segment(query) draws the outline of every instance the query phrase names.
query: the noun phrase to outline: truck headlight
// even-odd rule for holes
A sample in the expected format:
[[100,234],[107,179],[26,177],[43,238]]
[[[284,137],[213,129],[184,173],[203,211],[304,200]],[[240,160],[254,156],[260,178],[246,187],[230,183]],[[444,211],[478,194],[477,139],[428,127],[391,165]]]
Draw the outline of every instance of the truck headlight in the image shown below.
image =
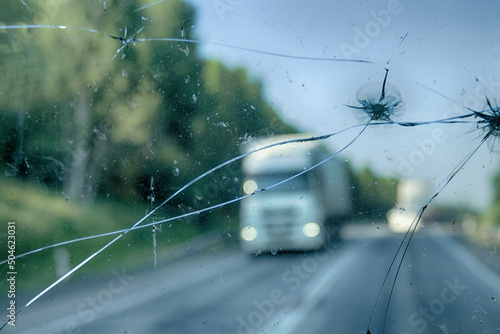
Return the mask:
[[257,190],[258,188],[258,187],[257,183],[253,180],[250,179],[250,180],[245,181],[243,185],[243,191],[247,194],[251,194]]
[[240,234],[241,238],[246,241],[251,241],[255,239],[258,235],[257,229],[255,227],[249,226],[247,226],[242,229],[241,228]]
[[313,222],[309,222],[304,225],[302,229],[303,234],[307,237],[316,237],[320,232],[320,227],[317,223]]

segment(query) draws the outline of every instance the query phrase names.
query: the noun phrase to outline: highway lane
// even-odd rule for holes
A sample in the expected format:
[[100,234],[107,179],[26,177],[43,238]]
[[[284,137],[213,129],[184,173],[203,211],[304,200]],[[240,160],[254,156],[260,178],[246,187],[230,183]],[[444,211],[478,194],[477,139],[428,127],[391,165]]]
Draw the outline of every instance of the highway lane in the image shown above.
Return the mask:
[[[311,333],[366,333],[371,313],[383,280],[403,235],[392,235],[371,225],[354,232],[355,238],[347,236],[342,243],[318,253],[269,255],[253,258],[235,249],[227,249],[190,256],[155,269],[131,274],[125,271],[116,270],[93,284],[72,281],[38,301],[19,315],[16,328],[6,328],[5,333]],[[464,246],[464,241],[443,233],[435,234],[423,231],[415,236],[402,265],[387,314],[384,333],[500,333],[500,277],[487,267]],[[388,295],[393,279],[391,275],[381,297],[371,328],[371,333],[380,333],[385,316]]]
[[[447,235],[434,235],[424,232],[415,236],[407,253],[399,274],[392,296],[390,307],[386,310],[387,302],[393,280],[393,275],[389,276],[388,283],[383,292],[370,329],[371,333],[500,333],[500,305],[497,301],[500,294],[500,278],[473,255],[458,241]],[[271,321],[279,324],[271,333],[365,333],[380,285],[384,278],[386,269],[400,241],[399,237],[387,237],[366,241],[366,247],[340,278],[323,285],[321,297],[308,303],[308,293],[295,306],[285,310]]]

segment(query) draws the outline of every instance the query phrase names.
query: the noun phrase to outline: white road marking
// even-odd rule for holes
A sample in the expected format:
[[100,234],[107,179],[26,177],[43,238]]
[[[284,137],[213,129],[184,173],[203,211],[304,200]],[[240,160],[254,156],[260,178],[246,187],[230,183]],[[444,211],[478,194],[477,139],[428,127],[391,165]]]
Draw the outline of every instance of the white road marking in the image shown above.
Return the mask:
[[439,238],[433,237],[439,245],[440,245],[456,259],[464,265],[473,274],[487,286],[496,292],[500,292],[500,277],[472,254],[466,251],[466,249],[451,237]]
[[316,275],[302,291],[302,299],[298,305],[294,307],[288,307],[283,309],[266,323],[263,329],[262,333],[291,333],[307,318],[310,313],[325,296],[324,292],[329,290],[342,276],[351,266],[356,257],[361,254],[361,249],[367,246],[362,243],[359,243],[344,252],[344,254],[325,265],[324,270]]

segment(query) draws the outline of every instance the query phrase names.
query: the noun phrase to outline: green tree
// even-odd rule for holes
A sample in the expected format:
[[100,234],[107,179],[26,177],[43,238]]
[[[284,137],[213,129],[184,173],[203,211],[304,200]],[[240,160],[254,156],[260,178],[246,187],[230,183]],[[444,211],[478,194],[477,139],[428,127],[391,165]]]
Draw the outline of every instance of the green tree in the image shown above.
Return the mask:
[[397,186],[397,180],[392,178],[384,178],[376,176],[368,167],[365,167],[357,173],[351,170],[351,177],[353,181],[353,192],[352,197],[354,218],[359,219],[366,217],[374,218],[375,216],[385,221],[386,213],[396,204]]
[[494,191],[492,203],[488,214],[487,217],[488,222],[493,224],[496,225],[500,225],[500,171],[498,171],[495,175],[493,179],[493,183]]
[[[32,178],[50,188],[61,190],[72,200],[94,200],[98,195],[126,199],[131,202],[145,200],[150,194],[150,183],[153,176],[157,198],[163,199],[203,172],[239,154],[239,144],[248,137],[290,132],[294,129],[283,123],[263,97],[263,84],[248,77],[244,68],[230,69],[219,62],[200,58],[196,44],[162,41],[130,43],[109,37],[104,34],[129,38],[139,31],[138,38],[152,37],[195,38],[195,9],[181,0],[164,2],[161,11],[150,11],[145,21],[135,9],[143,4],[139,1],[107,1],[107,11],[103,10],[102,2],[95,1],[94,6],[84,2],[53,1],[57,6],[35,3],[36,8],[28,13],[11,10],[12,17],[6,24],[25,21],[31,24],[54,24],[88,28],[99,32],[74,29],[24,29],[8,31],[3,41],[12,50],[0,65],[6,79],[0,83],[0,98],[3,148],[0,152],[7,174]],[[200,208],[239,194],[241,177],[238,163],[197,183],[171,203],[169,215]],[[222,214],[237,214],[234,207],[222,209]],[[122,7],[114,12],[114,6]]]

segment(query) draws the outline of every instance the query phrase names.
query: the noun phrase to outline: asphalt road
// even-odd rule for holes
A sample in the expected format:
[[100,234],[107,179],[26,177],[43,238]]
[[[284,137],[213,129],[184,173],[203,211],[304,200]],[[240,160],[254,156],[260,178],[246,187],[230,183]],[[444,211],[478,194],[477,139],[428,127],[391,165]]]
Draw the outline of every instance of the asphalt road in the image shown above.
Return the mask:
[[[392,235],[383,229],[370,225],[347,232],[342,242],[324,251],[315,253],[266,255],[254,258],[235,249],[193,255],[149,271],[131,274],[124,271],[115,270],[110,275],[91,284],[71,282],[55,292],[43,297],[18,315],[15,327],[8,326],[1,332],[10,333],[361,333],[366,332],[375,303],[388,268],[401,241],[402,235]],[[400,270],[388,309],[387,303],[394,276],[390,274],[382,292],[370,329],[371,333],[500,333],[500,296],[499,255],[470,245],[463,239],[436,227],[415,235]]]

